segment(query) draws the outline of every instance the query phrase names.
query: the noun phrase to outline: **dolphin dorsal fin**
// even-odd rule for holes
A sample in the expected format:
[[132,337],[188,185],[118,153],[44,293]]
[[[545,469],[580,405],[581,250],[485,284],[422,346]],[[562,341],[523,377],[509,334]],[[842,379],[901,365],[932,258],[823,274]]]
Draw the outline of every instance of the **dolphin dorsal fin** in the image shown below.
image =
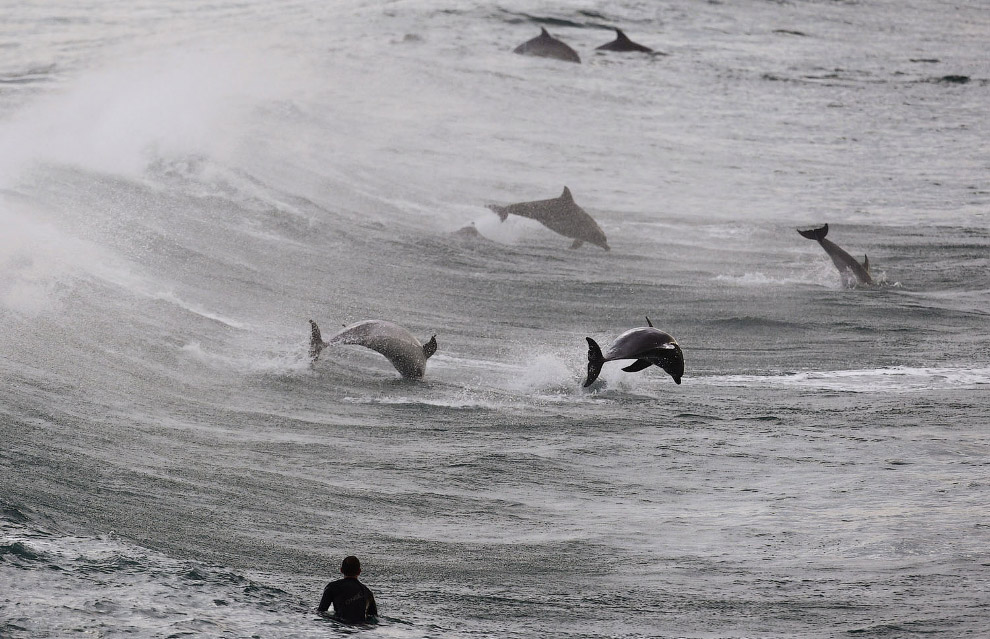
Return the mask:
[[864,259],[863,266],[867,273],[870,273],[870,267],[869,260],[867,255],[864,255]]
[[617,28],[614,28],[616,33],[616,40],[619,42],[630,42],[629,38],[624,33],[624,32]]
[[562,194],[559,198],[565,201],[574,202],[573,197],[568,187],[565,185]]
[[653,325],[649,317],[647,316],[646,315],[646,320],[649,327],[653,327]]
[[541,27],[541,36],[551,37],[550,35],[545,28],[546,27]]

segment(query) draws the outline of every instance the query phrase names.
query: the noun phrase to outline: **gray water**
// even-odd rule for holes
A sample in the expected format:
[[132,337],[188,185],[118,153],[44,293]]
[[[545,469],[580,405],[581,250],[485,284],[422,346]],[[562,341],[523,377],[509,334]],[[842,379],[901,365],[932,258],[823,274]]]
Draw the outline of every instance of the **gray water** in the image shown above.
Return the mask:
[[[0,636],[319,637],[354,633],[316,615],[315,604],[345,554],[359,555],[383,616],[361,635],[389,637],[982,637],[990,621],[990,423],[990,230],[988,131],[990,14],[980,2],[499,3],[375,2],[112,3],[96,0],[81,5],[0,3],[0,312]],[[330,332],[356,320],[386,318],[440,344],[422,381],[403,380],[382,356],[356,346],[332,348],[312,367],[306,354],[310,317]],[[583,390],[588,335],[604,345],[647,317],[681,343],[687,364],[681,386],[655,367],[633,375],[607,363],[598,384]],[[606,232],[612,251],[581,246],[521,217],[502,222],[484,205],[555,197],[566,186]],[[794,228],[824,222],[832,240],[857,257],[868,254],[878,286],[846,289],[825,253]],[[510,54],[543,26],[578,50],[582,65]],[[614,25],[663,55],[595,53]],[[455,234],[473,223],[480,238]]]

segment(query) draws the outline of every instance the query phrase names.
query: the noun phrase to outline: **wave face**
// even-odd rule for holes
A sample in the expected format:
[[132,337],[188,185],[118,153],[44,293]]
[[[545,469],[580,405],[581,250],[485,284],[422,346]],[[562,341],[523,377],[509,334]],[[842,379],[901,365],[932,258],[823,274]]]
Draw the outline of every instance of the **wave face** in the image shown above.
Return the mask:
[[[990,72],[984,53],[989,24],[981,2],[958,3],[951,23],[930,3],[670,3],[604,2],[535,10],[527,3],[254,2],[173,9],[172,3],[148,0],[128,5],[96,0],[83,10],[52,3],[21,8],[0,34],[0,582],[0,635],[323,636],[350,632],[314,614],[322,588],[348,553],[360,555],[384,616],[372,632],[393,637],[821,636],[983,632],[989,531],[985,526],[990,292],[988,206],[984,164]],[[360,346],[333,346],[312,366],[308,358],[309,318],[329,334],[363,319],[388,319],[440,344],[423,381],[403,381],[384,357]],[[592,388],[583,390],[589,335],[603,345],[648,317],[683,346],[687,371],[680,387],[656,367],[631,375],[609,362]],[[579,247],[530,219],[498,217],[485,206],[558,197],[565,186],[605,232],[612,251]],[[859,259],[868,253],[878,287],[845,289],[825,252],[794,229],[824,221],[834,242]],[[544,27],[580,52],[581,65],[510,54]],[[662,55],[595,53],[613,25]]]

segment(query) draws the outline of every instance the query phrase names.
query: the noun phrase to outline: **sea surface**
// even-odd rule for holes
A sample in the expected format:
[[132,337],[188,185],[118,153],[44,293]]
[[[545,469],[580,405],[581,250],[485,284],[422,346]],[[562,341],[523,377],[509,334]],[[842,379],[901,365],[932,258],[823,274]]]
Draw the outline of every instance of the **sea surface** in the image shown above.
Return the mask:
[[[986,637],[990,616],[990,14],[985,0],[482,2],[320,0],[0,2],[0,638],[104,637],[667,638]],[[357,346],[335,346],[310,365],[309,318],[328,336],[345,323],[386,318],[440,344],[422,381],[403,380],[381,355]],[[600,382],[584,389],[588,336],[604,345],[649,318],[683,347],[687,366],[681,386],[656,367],[632,374],[606,363]],[[500,219],[484,206],[556,197],[566,187],[606,233],[612,251],[572,243],[530,219]],[[349,553],[359,556],[383,617],[373,626],[347,628],[316,614],[320,593]],[[825,252],[794,229],[828,222],[830,239],[872,267],[877,286],[846,288]],[[572,45],[583,64],[511,54],[542,27]],[[614,37],[615,26],[656,54],[595,52]]]

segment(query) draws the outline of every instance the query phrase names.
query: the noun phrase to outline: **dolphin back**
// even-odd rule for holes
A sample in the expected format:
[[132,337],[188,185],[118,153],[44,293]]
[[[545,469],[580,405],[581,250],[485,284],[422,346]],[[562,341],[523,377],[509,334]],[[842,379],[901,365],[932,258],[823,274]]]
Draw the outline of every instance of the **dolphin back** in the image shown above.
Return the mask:
[[569,62],[580,63],[580,58],[574,49],[562,41],[552,37],[545,28],[541,28],[541,34],[534,38],[523,43],[515,48],[513,52],[517,54],[553,58]]
[[435,338],[425,345],[421,344],[415,336],[402,326],[391,322],[379,320],[366,320],[345,327],[327,341],[326,345],[347,344],[360,345],[375,351],[386,357],[404,378],[419,378],[424,376],[427,356],[426,351],[430,346],[435,352],[436,346]]
[[637,43],[628,38],[624,32],[615,27],[616,36],[615,40],[606,44],[597,47],[596,50],[626,52],[632,51],[652,53],[652,49]]

